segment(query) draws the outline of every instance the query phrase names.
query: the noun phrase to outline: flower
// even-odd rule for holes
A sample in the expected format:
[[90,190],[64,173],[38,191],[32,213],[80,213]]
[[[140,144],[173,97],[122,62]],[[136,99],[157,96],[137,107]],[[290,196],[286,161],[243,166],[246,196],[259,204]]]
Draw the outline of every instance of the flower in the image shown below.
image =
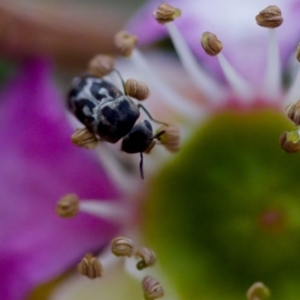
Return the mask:
[[[299,270],[297,249],[299,244],[299,206],[296,200],[298,192],[293,188],[299,164],[299,158],[288,156],[277,146],[277,138],[283,127],[292,127],[281,115],[282,106],[299,98],[298,78],[297,76],[284,97],[282,88],[276,40],[277,29],[269,29],[269,51],[266,72],[254,72],[255,68],[263,69],[263,64],[256,64],[256,53],[242,38],[240,46],[225,37],[220,39],[223,28],[235,36],[222,22],[217,24],[222,15],[215,17],[211,15],[207,27],[199,26],[199,30],[211,30],[208,26],[211,21],[218,25],[214,32],[223,43],[224,50],[213,59],[220,64],[220,68],[231,87],[231,92],[223,95],[223,99],[216,104],[219,108],[209,120],[199,128],[192,138],[172,163],[165,167],[152,184],[144,209],[143,237],[155,248],[161,260],[163,269],[183,299],[241,299],[246,287],[251,281],[262,280],[270,286],[273,294],[279,298],[292,299],[299,294],[298,284]],[[188,60],[187,51],[183,51],[182,41],[175,26],[172,22],[167,27],[183,62]],[[295,39],[282,43],[283,57],[291,53],[290,45],[296,45]],[[289,27],[286,23],[293,19],[293,14],[283,15],[284,21],[282,27],[293,28],[295,36],[298,30],[293,26]],[[255,59],[240,61],[236,49],[247,55],[252,54]],[[235,69],[241,69],[248,64],[253,64],[247,72],[238,73]],[[283,4],[295,8],[296,2],[287,1]],[[244,38],[252,35],[242,26]],[[192,74],[191,67],[187,66],[187,73]],[[186,27],[181,27],[184,33],[189,32]],[[213,89],[206,89],[209,96]],[[186,276],[181,276],[184,269]],[[233,14],[232,22],[236,20]]]
[[[299,192],[296,180],[299,168],[299,157],[287,155],[277,145],[279,135],[283,128],[293,128],[281,111],[285,103],[296,101],[299,93],[298,76],[285,97],[281,82],[282,76],[278,53],[277,32],[286,25],[288,30],[296,26],[288,26],[296,10],[298,1],[284,1],[282,11],[290,7],[287,21],[279,29],[269,28],[269,51],[265,64],[261,64],[262,55],[258,54],[254,60],[241,59],[240,53],[254,56],[255,51],[248,47],[252,42],[251,32],[247,32],[248,26],[239,26],[236,17],[244,22],[250,16],[255,25],[255,15],[259,14],[258,25],[270,24],[268,20],[262,21],[260,17],[269,16],[261,7],[251,14],[257,3],[249,2],[242,3],[248,10],[243,14],[225,14],[224,6],[219,2],[222,15],[205,15],[209,22],[198,28],[204,32],[212,29],[204,27],[212,23],[217,27],[213,34],[205,34],[202,40],[203,53],[215,54],[214,64],[219,63],[219,68],[213,67],[217,75],[211,79],[198,65],[191,53],[174,22],[166,24],[186,71],[198,88],[213,105],[200,105],[179,95],[160,80],[152,66],[137,49],[133,49],[129,61],[148,76],[150,91],[160,94],[160,102],[166,101],[184,120],[185,129],[199,124],[201,113],[205,115],[200,126],[184,146],[181,152],[150,182],[142,204],[140,221],[134,228],[138,228],[143,240],[154,247],[162,267],[157,271],[166,292],[166,299],[242,299],[248,286],[255,281],[262,280],[270,286],[273,294],[285,299],[294,299],[299,293],[299,267],[298,260],[300,207],[296,198]],[[89,292],[92,297],[105,290],[108,299],[135,298],[136,289],[131,289],[131,282],[124,272],[139,278],[145,275],[131,266],[132,260],[126,258],[124,267],[109,264],[106,256],[100,256],[100,260],[106,267],[109,276],[98,283],[80,283],[78,278],[71,279],[54,295],[53,299],[83,299]],[[232,33],[222,22],[223,13],[242,35],[234,35],[242,38],[236,42],[219,36],[217,29]],[[187,20],[181,31],[187,35],[195,32],[192,25],[198,24],[191,18],[197,11],[194,3],[186,2]],[[247,299],[262,299],[269,295],[269,290],[259,282],[248,289]],[[279,37],[279,45],[284,45],[283,57],[287,58],[296,44],[294,38],[286,40]],[[165,16],[158,16],[159,22],[172,20],[179,16],[178,10],[173,10],[163,3]],[[282,23],[278,7],[267,7],[276,18],[276,26]],[[216,80],[220,70],[229,84],[225,86]],[[236,12],[237,2],[231,0],[226,8],[230,12]],[[116,293],[116,287],[121,285],[123,279],[125,283],[124,293]],[[150,282],[157,286],[157,281],[144,277],[143,288]],[[131,26],[137,31],[146,32],[142,21],[140,26]],[[159,36],[154,26],[148,36]],[[144,14],[136,19],[148,22]],[[239,74],[236,69],[242,70],[247,65],[251,67]],[[133,226],[125,228],[134,236]],[[290,142],[294,141],[286,134],[285,138]],[[266,73],[260,70],[266,64]],[[200,33],[197,42],[200,49]],[[258,80],[260,73],[265,76]],[[296,33],[288,33],[295,37]]]
[[[72,129],[65,121],[64,106],[61,101],[61,96],[53,82],[51,65],[74,69],[82,68],[88,58],[99,51],[113,51],[113,43],[110,38],[123,21],[125,17],[111,8],[96,9],[74,4],[25,3],[14,1],[0,4],[0,27],[1,41],[0,52],[6,63],[11,60],[20,64],[20,70],[16,70],[16,78],[12,78],[1,90],[2,154],[1,182],[2,228],[1,264],[2,270],[0,293],[3,299],[22,299],[36,286],[62,273],[72,265],[87,251],[98,251],[118,230],[119,224],[111,219],[99,221],[88,216],[80,216],[70,223],[59,219],[55,213],[53,207],[59,198],[70,192],[75,192],[81,197],[110,200],[104,203],[110,207],[111,203],[120,202],[120,194],[117,188],[108,177],[94,154],[75,148],[69,141]],[[102,237],[95,239],[95,233],[105,230]],[[79,238],[82,242],[82,247],[75,246]],[[103,186],[98,185],[98,180],[102,182]],[[1,66],[1,81],[3,71]]]
[[21,65],[15,77],[10,80],[1,91],[1,144],[0,148],[1,154],[0,191],[1,203],[1,241],[0,254],[1,277],[0,292],[2,299],[13,300],[25,299],[26,295],[37,285],[59,275],[80,259],[83,252],[88,251],[99,251],[118,231],[119,226],[114,222],[107,220],[101,220],[85,215],[80,215],[76,219],[68,221],[59,219],[54,210],[57,200],[64,195],[71,192],[75,192],[81,197],[97,199],[107,199],[114,203],[121,203],[120,194],[117,188],[107,176],[93,153],[87,153],[71,144],[70,137],[72,130],[66,121],[66,116],[64,112],[64,105],[53,81],[51,63],[44,59],[33,58],[27,60]]

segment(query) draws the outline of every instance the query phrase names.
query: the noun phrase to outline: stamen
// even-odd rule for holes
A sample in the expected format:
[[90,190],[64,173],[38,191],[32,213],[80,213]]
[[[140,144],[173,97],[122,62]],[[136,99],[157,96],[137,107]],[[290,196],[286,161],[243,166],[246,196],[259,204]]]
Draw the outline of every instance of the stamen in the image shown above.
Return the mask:
[[300,129],[298,129],[298,131],[287,132],[283,132],[281,136],[280,135],[279,143],[282,149],[288,153],[296,153],[300,151]]
[[150,276],[146,276],[143,281],[142,284],[143,289],[144,293],[145,300],[152,300],[163,297],[164,295],[164,290],[162,286],[157,280]]
[[281,94],[282,89],[281,84],[281,68],[279,50],[277,36],[276,29],[269,29],[269,36],[268,57],[266,75],[265,79],[264,92],[265,97],[267,98],[276,100]]
[[99,260],[90,253],[87,253],[85,256],[77,266],[77,271],[81,274],[86,276],[91,279],[94,279],[102,276],[102,271],[103,269],[101,264]]
[[278,27],[282,24],[283,20],[281,15],[281,11],[276,5],[271,5],[266,8],[259,13],[256,17],[257,24],[262,27],[269,28],[269,34],[268,57],[267,66],[265,78],[265,82],[262,93],[265,98],[271,100],[276,100],[280,96],[281,90],[281,71],[279,51],[276,29],[274,29]]
[[[298,68],[297,74],[286,95],[284,102],[287,106],[288,105],[292,103],[298,99],[300,94],[300,65]],[[296,58],[300,63],[300,42],[297,47],[296,54]]]
[[[135,278],[140,281],[145,277],[144,269],[148,266],[154,265],[156,261],[156,256],[153,250],[143,247],[136,251],[133,257],[134,249],[134,245],[132,240],[126,237],[120,236],[115,238],[111,242],[111,246],[110,253],[112,253],[116,256],[124,259],[124,269],[127,274]],[[137,258],[141,258],[141,260],[137,262]]]
[[[124,263],[124,271],[129,275],[142,283],[144,294],[146,300],[153,300],[162,297],[164,293],[164,291],[161,285],[157,280],[150,276],[146,276],[145,267],[153,265],[156,261],[156,256],[153,250],[146,248],[141,248],[136,252],[135,256],[132,256],[134,247],[133,242],[131,239],[124,237],[117,237],[112,240],[111,245],[111,249],[106,249],[98,258],[101,262],[104,269],[109,268],[114,265],[116,261],[120,261]],[[179,299],[177,295],[172,291],[171,286],[168,286],[168,294],[172,293],[172,299],[177,300]],[[136,261],[139,257],[143,259],[137,263]],[[117,258],[113,255],[119,256],[121,258]],[[158,276],[162,276],[161,271]],[[166,279],[163,281],[167,281]]]
[[[135,185],[138,180],[137,179],[134,172],[129,173],[128,169],[131,169],[130,162],[126,156],[126,161],[123,162],[120,156],[120,151],[114,147],[112,147],[106,143],[99,141],[98,146],[95,152],[106,174],[111,178],[113,178],[116,185],[123,194],[130,195],[133,191],[132,185]],[[67,112],[66,117],[72,127],[75,128],[83,125],[72,115]],[[130,197],[127,198],[130,199]]]
[[142,73],[147,74],[148,83],[151,88],[161,95],[171,107],[177,110],[182,114],[186,115],[190,118],[195,118],[199,119],[199,115],[201,114],[201,109],[198,105],[195,105],[186,99],[181,97],[164,83],[160,76],[155,72],[153,68],[147,61],[139,50],[134,49],[129,59]]
[[270,5],[259,13],[256,17],[255,19],[256,19],[258,25],[267,28],[276,28],[280,26],[282,24],[283,20],[282,16],[281,11],[278,7],[274,5]]
[[80,147],[82,147],[89,150],[94,149],[97,147],[99,141],[97,137],[91,132],[86,128],[82,128],[80,129],[76,129],[74,133],[71,137],[71,139],[72,143]]
[[210,101],[214,101],[216,103],[220,103],[221,99],[224,99],[224,88],[200,67],[198,62],[195,58],[185,40],[180,33],[174,22],[165,23],[177,53],[184,68],[190,77],[193,82],[195,86],[200,92],[205,94],[206,96],[210,98]]
[[141,261],[138,262],[136,266],[138,270],[141,270],[149,266],[153,266],[155,264],[156,260],[156,256],[155,252],[151,249],[144,247],[138,250],[135,255],[141,258]]
[[265,300],[269,298],[270,296],[270,291],[264,284],[260,282],[255,282],[248,290],[246,296],[247,296],[247,300]]
[[180,133],[178,127],[171,125],[167,126],[164,126],[160,127],[157,131],[158,135],[160,132],[164,132],[157,137],[157,138],[165,148],[171,152],[178,152],[180,148]]
[[131,257],[133,254],[133,242],[131,239],[124,237],[115,237],[111,242],[111,252],[117,256],[124,256]]
[[296,126],[299,126],[300,124],[300,100],[299,100],[294,104],[289,105],[286,109],[287,112],[287,116],[294,122]]
[[[146,279],[148,277],[145,269],[141,270],[138,270],[136,266],[136,260],[132,257],[130,258],[126,258],[125,263],[125,269],[126,273],[134,278],[139,281],[143,283]],[[161,280],[163,277],[164,287],[167,283],[168,294],[169,298],[175,300],[179,300],[181,299],[177,293],[173,288],[172,284],[168,282],[168,279],[164,274],[163,270],[158,267],[160,266],[156,266],[155,269],[151,270],[151,274],[155,275],[155,277],[158,276]],[[156,281],[153,277],[149,277],[153,279],[151,286],[148,281],[148,283],[146,288],[147,292],[150,292],[150,286],[154,287],[155,282],[160,285],[161,289],[162,287],[157,280]],[[144,298],[149,300],[152,299],[157,299],[155,298]],[[161,297],[164,295],[160,293]],[[144,285],[143,289],[145,293]],[[150,293],[147,295],[150,296]],[[158,296],[157,294],[157,298],[159,298]]]
[[201,44],[204,50],[207,54],[211,56],[215,56],[221,52],[223,48],[223,45],[221,41],[219,41],[216,35],[212,33],[208,32],[204,32],[202,35],[201,42]]
[[67,194],[59,200],[56,207],[56,211],[59,216],[63,218],[70,218],[76,216],[79,211],[105,219],[108,219],[117,222],[125,222],[129,214],[129,208],[125,209],[123,205],[119,203],[114,203],[110,201],[94,200],[80,200],[76,194]]
[[252,98],[252,89],[247,83],[234,69],[221,52],[222,48],[222,43],[218,40],[216,35],[209,32],[204,32],[201,39],[201,44],[207,54],[214,56],[216,55],[217,57],[225,77],[232,89],[239,98],[247,102]]
[[125,88],[126,94],[138,100],[145,100],[149,95],[149,89],[145,83],[139,82],[133,79],[128,79],[125,83]]
[[179,17],[181,14],[181,10],[170,5],[164,2],[163,1],[153,13],[154,16],[157,21],[162,24],[173,21],[174,19]]
[[134,189],[132,188],[136,183],[137,179],[134,173],[130,173],[122,164],[121,157],[120,159],[119,153],[117,154],[114,152],[120,150],[115,150],[111,147],[110,147],[105,143],[99,143],[99,147],[97,147],[96,152],[103,168],[105,169],[106,174],[109,174],[110,178],[113,178],[116,185],[121,191],[128,195],[132,193]]
[[132,52],[135,47],[137,43],[137,37],[132,35],[131,35],[125,31],[119,31],[115,36],[115,44],[118,49],[122,55],[126,57],[130,57],[132,53]]
[[136,260],[134,257],[128,258],[126,257],[124,261],[124,271],[130,276],[140,282],[142,282],[142,281],[146,275],[145,270],[138,270],[136,266]]
[[145,276],[144,269],[148,264],[149,266],[154,264],[156,259],[155,253],[151,250],[146,248],[141,248],[136,254],[137,257],[141,257],[142,261],[136,263],[136,258],[132,256],[134,247],[133,242],[131,239],[124,237],[115,237],[111,242],[111,252],[115,255],[124,259],[124,269],[126,273],[134,278],[139,281],[142,281]]
[[56,212],[60,217],[65,218],[69,218],[73,217],[78,214],[79,208],[79,199],[77,195],[75,194],[67,194],[58,201],[56,208]]
[[112,268],[117,264],[121,262],[116,258],[116,256],[111,252],[111,248],[109,244],[108,246],[106,246],[104,250],[100,252],[100,253],[97,257],[98,260],[102,262],[101,263],[103,268],[103,270],[108,270],[106,269]]
[[221,67],[226,78],[228,82],[237,96],[239,96],[241,100],[243,100],[246,102],[253,98],[253,93],[251,87],[234,69],[221,52],[217,56]]
[[107,75],[113,70],[114,66],[114,60],[112,56],[99,54],[100,55],[98,55],[91,59],[88,65],[88,70],[91,75],[98,77],[100,77],[100,78]]
[[126,222],[127,219],[129,215],[129,210],[125,208],[122,204],[118,203],[114,203],[110,201],[90,200],[82,200],[79,204],[79,211],[82,212],[99,217],[103,219],[107,219],[116,222]]

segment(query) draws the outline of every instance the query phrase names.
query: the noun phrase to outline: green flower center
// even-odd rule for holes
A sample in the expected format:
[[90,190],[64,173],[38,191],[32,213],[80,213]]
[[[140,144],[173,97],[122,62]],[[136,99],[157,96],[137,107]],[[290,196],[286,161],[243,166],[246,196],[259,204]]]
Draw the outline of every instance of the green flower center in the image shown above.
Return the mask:
[[150,186],[149,197],[145,200],[144,236],[157,253],[163,268],[172,282],[184,299],[226,300],[245,299],[245,291],[253,282],[262,281],[269,286],[275,299],[291,299],[300,293],[300,186],[299,182],[300,162],[299,156],[283,152],[277,142],[283,127],[290,129],[291,125],[282,114],[271,110],[254,110],[242,113],[224,112],[214,116],[195,133],[193,137],[171,163],[166,166]]

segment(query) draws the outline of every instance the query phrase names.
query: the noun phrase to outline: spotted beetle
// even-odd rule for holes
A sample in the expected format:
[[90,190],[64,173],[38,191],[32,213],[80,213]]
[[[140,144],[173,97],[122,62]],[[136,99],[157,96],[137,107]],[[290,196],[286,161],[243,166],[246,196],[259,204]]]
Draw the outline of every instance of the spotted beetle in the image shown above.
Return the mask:
[[85,125],[88,130],[102,139],[110,143],[115,143],[124,138],[121,146],[121,150],[128,153],[141,153],[140,173],[143,179],[143,158],[142,153],[148,149],[154,147],[154,139],[163,133],[162,131],[157,135],[153,135],[152,127],[149,121],[145,120],[135,125],[136,122],[140,115],[140,108],[142,108],[151,120],[158,123],[169,126],[166,123],[155,120],[141,104],[135,104],[129,96],[123,93],[115,86],[111,83],[101,78],[90,75],[83,75],[73,79],[72,86],[68,96],[68,104],[69,108],[75,115],[79,121]]
[[138,107],[127,95],[125,95],[112,84],[105,80],[95,77],[87,75],[88,76],[77,77],[73,80],[71,90],[69,93],[68,102],[70,110],[74,113],[78,120],[84,124],[88,130],[99,136],[102,139],[113,144],[117,142],[130,131],[141,114]]

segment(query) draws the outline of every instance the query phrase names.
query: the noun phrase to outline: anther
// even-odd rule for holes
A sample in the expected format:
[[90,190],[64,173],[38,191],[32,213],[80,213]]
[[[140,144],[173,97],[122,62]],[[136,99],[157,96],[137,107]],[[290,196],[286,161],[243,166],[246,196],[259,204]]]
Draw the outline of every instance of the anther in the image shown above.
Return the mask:
[[300,63],[300,44],[299,42],[296,50],[296,58]]
[[299,136],[298,132],[294,131],[295,132],[283,132],[280,137],[279,139],[279,143],[282,149],[288,153],[296,153],[300,151],[300,145]]
[[90,253],[87,253],[81,261],[77,266],[77,271],[81,274],[86,276],[91,279],[95,279],[96,278],[101,277],[102,273],[102,266],[99,260]]
[[273,5],[272,5],[270,6],[269,6],[260,12],[255,18],[258,25],[263,27],[270,28],[274,28],[278,27],[282,24],[283,20],[281,13],[281,11],[277,6]]
[[247,300],[264,300],[269,298],[270,296],[270,291],[264,284],[260,282],[255,282],[248,290],[246,296],[247,296]]
[[[157,138],[165,148],[171,152],[178,152],[180,148],[180,133],[178,127],[172,125],[166,126],[164,125],[157,130],[157,134],[159,135]],[[161,132],[163,132],[162,134],[158,134]]]
[[79,207],[79,199],[77,195],[75,194],[67,194],[58,201],[56,208],[56,212],[60,217],[67,218],[73,217],[78,213]]
[[114,60],[112,56],[99,54],[100,55],[97,55],[89,61],[88,68],[88,72],[92,75],[96,77],[100,77],[100,78],[107,75],[111,72],[114,67]]
[[76,129],[71,138],[72,143],[80,147],[82,147],[90,150],[96,148],[97,144],[98,144],[98,140],[96,136],[86,128],[81,128],[83,129]]
[[117,48],[123,56],[127,57],[131,56],[132,52],[134,49],[137,43],[137,37],[132,35],[131,35],[125,31],[119,31],[115,36],[115,37],[114,41]]
[[111,250],[114,255],[119,256],[126,256],[131,257],[133,253],[133,243],[131,239],[124,237],[115,237],[111,242]]
[[125,83],[125,88],[126,94],[138,100],[145,100],[149,95],[149,89],[147,85],[145,83],[139,82],[133,79],[128,79]]
[[300,124],[300,100],[299,100],[295,103],[290,105],[286,108],[287,114],[288,117],[294,122],[296,126],[299,126]]
[[181,16],[181,10],[178,8],[176,8],[164,2],[163,1],[153,13],[154,16],[157,21],[162,24],[173,21],[175,19]]
[[222,42],[218,40],[216,35],[212,33],[208,32],[204,32],[202,35],[201,42],[201,44],[205,52],[209,55],[214,56],[218,54],[222,51],[223,47]]
[[226,58],[221,52],[223,48],[222,42],[218,40],[216,35],[212,33],[208,32],[203,32],[201,40],[201,44],[205,52],[209,55],[213,56],[217,56],[220,65],[226,79],[234,92],[240,99],[248,102],[252,98],[253,90],[250,86],[236,71],[231,65]]
[[163,297],[164,295],[164,290],[162,286],[157,280],[150,276],[148,276],[143,279],[142,285],[144,293],[144,296],[146,300],[152,300]]
[[153,266],[155,264],[156,260],[156,256],[155,252],[151,249],[144,247],[138,250],[135,255],[141,259],[142,260],[137,263],[137,269],[140,270],[141,270],[149,266]]

